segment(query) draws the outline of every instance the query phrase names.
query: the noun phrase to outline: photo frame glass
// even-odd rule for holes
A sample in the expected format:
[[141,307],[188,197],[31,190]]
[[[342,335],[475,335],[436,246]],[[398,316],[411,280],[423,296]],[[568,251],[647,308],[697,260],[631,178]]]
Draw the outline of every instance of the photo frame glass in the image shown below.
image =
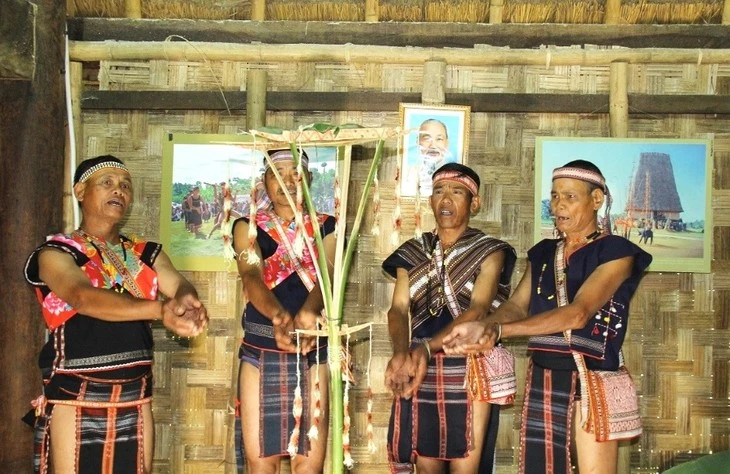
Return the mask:
[[400,103],[401,128],[405,131],[401,144],[402,150],[401,173],[401,197],[428,197],[431,193],[431,176],[436,169],[445,163],[454,162],[466,164],[469,140],[470,120],[470,106],[412,104]]
[[[603,173],[613,201],[609,212],[611,233],[624,236],[651,254],[653,258],[649,271],[710,272],[712,225],[711,198],[712,186],[712,144],[710,140],[578,138],[537,137],[536,141],[534,242],[547,238],[554,238],[554,222],[550,208],[550,197],[553,170],[575,159],[585,159],[596,165]],[[599,216],[605,215],[605,204],[599,211]]]
[[[226,182],[230,186],[232,197],[232,219],[249,215],[252,188],[263,174],[264,150],[260,143],[256,145],[250,135],[194,134],[170,134],[166,137],[163,148],[160,223],[160,239],[164,249],[177,269],[185,271],[235,271],[237,267],[223,258],[223,236],[221,232],[223,199],[222,183]],[[334,188],[337,147],[303,147],[309,158],[309,169],[312,174],[310,189],[317,212],[332,213],[334,208]],[[262,187],[259,186],[257,201],[261,202]]]

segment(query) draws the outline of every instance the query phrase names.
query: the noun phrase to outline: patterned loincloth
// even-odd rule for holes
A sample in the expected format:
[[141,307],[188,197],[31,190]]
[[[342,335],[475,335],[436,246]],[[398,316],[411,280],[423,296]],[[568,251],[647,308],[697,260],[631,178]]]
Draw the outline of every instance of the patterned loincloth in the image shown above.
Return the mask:
[[67,377],[63,389],[78,395],[73,400],[45,400],[42,396],[39,400],[34,437],[34,473],[45,473],[49,470],[50,452],[50,427],[54,405],[74,406],[76,410],[76,473],[109,473],[118,472],[143,474],[144,470],[144,452],[142,407],[151,402],[152,375],[149,373],[134,380],[122,381],[106,381],[84,377]]

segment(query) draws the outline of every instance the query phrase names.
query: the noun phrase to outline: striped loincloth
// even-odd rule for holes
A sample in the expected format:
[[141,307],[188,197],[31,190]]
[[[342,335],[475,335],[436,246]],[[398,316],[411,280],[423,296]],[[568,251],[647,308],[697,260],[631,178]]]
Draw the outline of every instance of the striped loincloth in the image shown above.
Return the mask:
[[[261,458],[276,455],[288,455],[287,451],[290,437],[295,426],[293,407],[297,382],[297,354],[259,348],[260,352],[259,360],[260,382],[260,427],[259,440]],[[297,452],[304,455],[310,450],[307,434],[309,429],[309,365],[307,355],[299,358],[300,383],[302,398],[302,411],[300,433]]]
[[[391,413],[388,436],[388,455],[391,472],[396,473],[413,472],[413,464],[418,456],[448,460],[463,458],[469,455],[472,448],[472,402],[468,400],[464,386],[464,379],[466,362],[463,356],[448,356],[441,353],[435,355],[429,363],[427,375],[417,393],[409,400],[399,398],[394,401]],[[492,472],[494,441],[489,438],[495,438],[498,425],[499,407],[492,404],[491,418],[497,423],[490,423],[482,453],[484,472]]]
[[64,405],[76,407],[76,473],[109,473],[118,472],[143,474],[144,470],[144,451],[142,407],[146,404],[151,403],[152,377],[150,373],[133,380],[105,380],[76,376],[64,376],[63,389],[77,394],[74,400],[45,400],[42,396],[39,401],[34,437],[34,473],[48,473],[50,457],[50,427],[54,405]]
[[577,384],[577,372],[568,370],[553,370],[540,367],[530,360],[523,407],[520,441],[521,448],[520,455],[519,472],[531,474],[542,473],[548,474],[571,473],[570,446],[572,423],[572,412],[571,408]]

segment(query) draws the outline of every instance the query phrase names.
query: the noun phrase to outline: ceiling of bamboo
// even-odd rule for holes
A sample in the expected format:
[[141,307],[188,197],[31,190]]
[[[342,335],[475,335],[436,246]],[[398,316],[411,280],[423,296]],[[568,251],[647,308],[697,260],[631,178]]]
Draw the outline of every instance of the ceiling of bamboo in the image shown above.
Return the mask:
[[[379,0],[379,21],[490,23],[490,2],[483,0]],[[539,23],[600,24],[604,23],[606,0],[499,0],[502,5],[501,23]],[[723,0],[709,0],[702,2],[687,0],[641,0],[621,2],[621,24],[721,24]],[[165,19],[209,19],[250,20],[251,2],[247,0],[141,0],[142,17]],[[365,0],[339,0],[323,1],[301,0],[266,0],[266,19],[271,20],[316,21],[363,21],[365,17]],[[67,0],[67,15],[77,17],[123,17],[125,0]]]

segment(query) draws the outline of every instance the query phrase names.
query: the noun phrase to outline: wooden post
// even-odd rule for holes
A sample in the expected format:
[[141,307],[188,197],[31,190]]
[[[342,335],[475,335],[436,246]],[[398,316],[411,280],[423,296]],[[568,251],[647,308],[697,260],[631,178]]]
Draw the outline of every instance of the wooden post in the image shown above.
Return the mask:
[[263,69],[248,70],[246,86],[247,88],[246,99],[247,103],[246,114],[246,120],[247,130],[253,130],[265,126],[266,122],[266,103],[267,81],[267,71]]
[[83,74],[83,63],[77,62],[71,62],[69,72],[70,77],[72,118],[73,123],[74,137],[67,136],[67,142],[64,169],[63,202],[64,228],[64,232],[69,232],[73,231],[75,227],[74,218],[74,206],[77,205],[72,192],[72,172],[70,164],[71,159],[69,143],[70,139],[74,139],[75,152],[76,156],[76,165],[84,158],[83,147],[83,130],[81,106],[81,101],[83,90],[82,76]]
[[504,0],[491,0],[489,8],[489,16],[488,20],[490,24],[501,24],[503,19],[503,10]]
[[365,22],[379,22],[379,0],[365,0]]
[[627,76],[628,64],[624,62],[610,64],[609,114],[610,116],[610,133],[611,137],[620,138],[625,138],[628,134],[628,109]]
[[445,104],[446,69],[446,61],[442,60],[432,60],[424,62],[423,77],[422,104]]
[[606,7],[604,21],[605,24],[611,24],[613,25],[621,23],[621,0],[606,0]]
[[256,21],[264,21],[266,18],[266,0],[251,0],[251,20]]
[[[37,363],[39,351],[45,340],[44,326],[38,301],[23,276],[26,258],[36,246],[42,243],[47,235],[62,231],[63,139],[64,114],[63,99],[63,52],[65,20],[65,3],[54,0],[37,0],[35,15],[35,72],[31,80],[13,81],[0,80],[0,188],[0,202],[3,206],[0,221],[3,237],[0,241],[0,253],[3,259],[3,270],[0,274],[0,297],[6,317],[0,318],[0,346],[2,350],[0,373],[3,394],[0,415],[3,425],[0,431],[0,464],[3,472],[24,473],[32,472],[33,431],[19,419],[31,408],[29,401],[41,394],[41,375]],[[16,18],[19,23],[25,18]]]
[[124,7],[125,17],[127,18],[138,19],[142,18],[141,7],[141,0],[125,0]]
[[722,17],[721,24],[726,25],[730,24],[730,0],[724,0]]

